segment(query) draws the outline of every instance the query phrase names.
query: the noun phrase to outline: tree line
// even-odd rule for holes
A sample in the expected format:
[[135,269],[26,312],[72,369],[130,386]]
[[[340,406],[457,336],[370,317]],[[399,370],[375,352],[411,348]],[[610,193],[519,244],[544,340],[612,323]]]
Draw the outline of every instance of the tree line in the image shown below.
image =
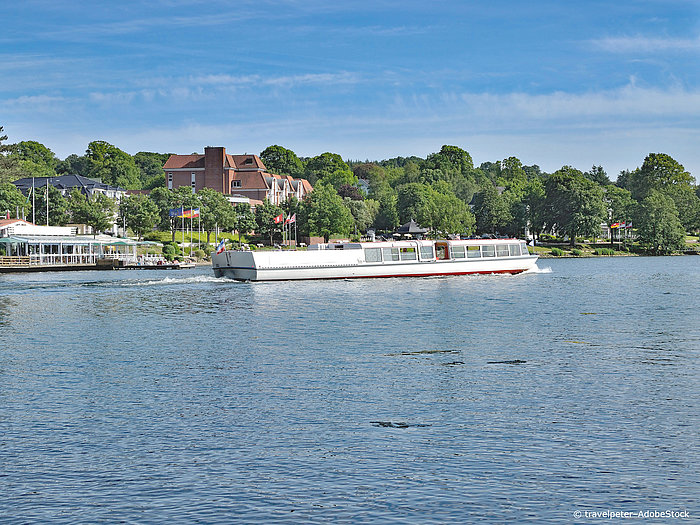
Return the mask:
[[[167,191],[162,167],[170,154],[140,152],[132,156],[105,141],[92,141],[83,156],[71,155],[61,161],[45,146],[32,140],[6,145],[7,135],[0,136],[0,211],[28,205],[27,197],[14,193],[7,182],[24,177],[74,173],[128,189],[149,189],[149,195],[133,195],[123,200],[117,214],[139,236],[155,228],[174,232],[177,225],[169,215],[169,209],[180,206],[198,208],[206,232],[235,230],[246,236],[252,232],[271,241],[281,238],[282,225],[272,220],[281,213],[296,215],[300,235],[318,235],[328,239],[331,235],[358,236],[370,228],[388,232],[413,219],[437,236],[494,234],[522,237],[528,230],[536,239],[545,234],[566,238],[573,246],[577,239],[598,237],[601,224],[632,223],[641,246],[650,253],[666,253],[683,249],[686,234],[700,230],[700,192],[695,180],[675,158],[663,153],[650,153],[637,169],[622,171],[613,183],[600,165],[584,172],[567,165],[552,173],[543,172],[537,165],[525,166],[515,156],[474,166],[471,155],[461,147],[447,145],[426,157],[400,157],[379,161],[345,161],[340,155],[328,152],[311,158],[299,157],[291,150],[278,145],[270,146],[259,154],[270,173],[308,179],[315,189],[302,203],[293,198],[281,207],[266,203],[257,207],[254,216],[248,206],[231,206],[222,194],[206,188],[192,195],[190,187]],[[49,189],[49,218],[52,225],[67,221],[99,224],[99,218],[112,212],[102,198],[86,199],[72,195],[61,201],[60,192]],[[36,205],[37,224],[46,218]]]

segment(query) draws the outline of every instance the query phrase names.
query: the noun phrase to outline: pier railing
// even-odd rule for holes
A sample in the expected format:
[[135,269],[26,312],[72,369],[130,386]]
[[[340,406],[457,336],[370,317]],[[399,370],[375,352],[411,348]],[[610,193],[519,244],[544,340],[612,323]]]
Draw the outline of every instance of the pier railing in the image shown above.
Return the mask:
[[30,256],[0,256],[0,266],[30,266]]

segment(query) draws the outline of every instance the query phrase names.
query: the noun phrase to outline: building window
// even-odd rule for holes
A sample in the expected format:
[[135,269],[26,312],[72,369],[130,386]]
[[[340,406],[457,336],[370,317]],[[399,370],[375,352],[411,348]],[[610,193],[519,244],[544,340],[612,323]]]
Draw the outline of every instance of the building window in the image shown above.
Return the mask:
[[232,180],[231,188],[240,188],[241,186],[241,180]]
[[191,181],[192,193],[195,193],[196,189],[196,175],[193,171],[191,174]]
[[168,189],[172,190],[173,188],[173,174],[172,172],[168,172],[167,177],[168,175]]

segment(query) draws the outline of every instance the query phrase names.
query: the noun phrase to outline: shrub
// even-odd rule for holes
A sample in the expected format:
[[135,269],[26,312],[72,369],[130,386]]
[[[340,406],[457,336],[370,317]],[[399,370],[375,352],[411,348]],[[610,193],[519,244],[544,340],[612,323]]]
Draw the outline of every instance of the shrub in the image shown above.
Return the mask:
[[582,250],[578,249],[573,249],[572,252],[573,255],[576,256],[582,256],[583,254]]
[[557,248],[556,247],[551,249],[551,255],[556,256],[560,256],[564,255],[563,249]]
[[193,254],[197,259],[204,259],[206,255],[205,251],[204,250],[198,249],[199,250],[195,250]]
[[611,256],[615,254],[614,250],[610,248],[597,248],[594,250],[594,254],[600,256]]

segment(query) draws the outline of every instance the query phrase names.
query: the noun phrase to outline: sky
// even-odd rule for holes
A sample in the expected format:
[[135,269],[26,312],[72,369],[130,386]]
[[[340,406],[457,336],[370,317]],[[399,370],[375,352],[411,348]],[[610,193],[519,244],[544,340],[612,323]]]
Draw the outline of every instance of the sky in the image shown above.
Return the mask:
[[526,165],[536,164],[549,173],[567,164],[584,171],[600,164],[614,180],[621,170],[639,167],[649,152],[667,153],[700,179],[700,0],[539,1],[503,0],[470,1],[382,0],[365,1],[274,0],[124,0],[108,2],[97,0],[2,0],[0,43],[0,123],[11,142],[35,140],[50,148],[61,160],[72,153],[82,155],[92,140],[104,140],[132,154],[142,151],[186,154],[203,151],[205,146],[224,146],[230,154],[257,153],[276,143],[307,157],[330,151],[352,160],[378,160],[401,156],[425,156],[450,143],[469,151],[476,164],[516,156]]

